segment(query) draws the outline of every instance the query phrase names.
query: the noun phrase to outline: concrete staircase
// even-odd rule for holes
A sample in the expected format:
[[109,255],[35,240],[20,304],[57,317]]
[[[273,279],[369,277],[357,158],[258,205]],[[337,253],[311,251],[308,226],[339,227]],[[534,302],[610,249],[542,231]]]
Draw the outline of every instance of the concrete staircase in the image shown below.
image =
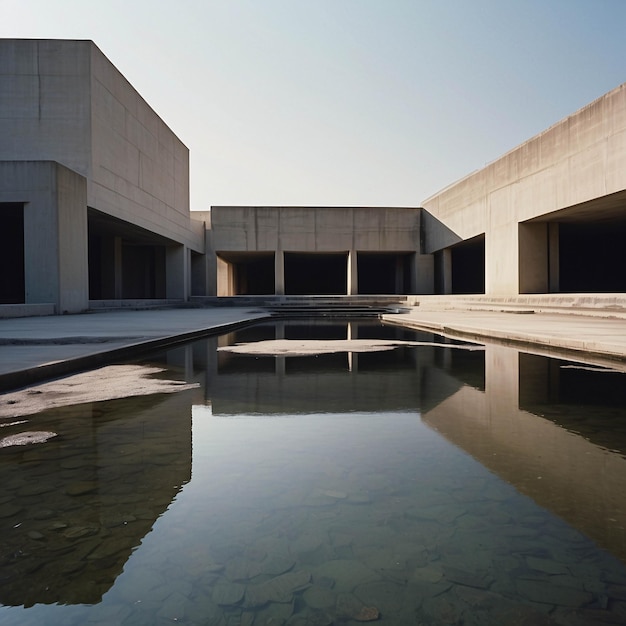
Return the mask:
[[396,313],[408,311],[407,296],[397,295],[343,296],[239,296],[212,298],[202,297],[191,297],[191,304],[197,306],[231,306],[261,308],[269,311],[274,318],[337,318],[378,317],[383,314]]

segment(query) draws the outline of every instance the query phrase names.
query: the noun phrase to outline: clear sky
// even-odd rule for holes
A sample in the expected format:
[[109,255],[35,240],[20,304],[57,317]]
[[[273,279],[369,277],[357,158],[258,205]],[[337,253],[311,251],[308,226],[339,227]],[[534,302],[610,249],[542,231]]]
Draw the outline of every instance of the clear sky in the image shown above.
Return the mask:
[[0,0],[0,37],[92,39],[190,149],[191,209],[202,210],[212,205],[318,205],[419,206],[425,198],[490,161],[626,81],[626,0],[176,0]]

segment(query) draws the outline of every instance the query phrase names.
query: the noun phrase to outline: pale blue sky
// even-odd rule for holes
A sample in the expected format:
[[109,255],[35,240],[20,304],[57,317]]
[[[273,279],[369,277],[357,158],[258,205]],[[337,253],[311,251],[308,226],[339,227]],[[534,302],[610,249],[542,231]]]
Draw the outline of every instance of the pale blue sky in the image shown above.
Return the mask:
[[0,0],[0,37],[92,39],[190,149],[192,210],[227,204],[264,205],[331,205],[418,206],[427,196],[476,169],[626,81],[626,0],[177,0]]

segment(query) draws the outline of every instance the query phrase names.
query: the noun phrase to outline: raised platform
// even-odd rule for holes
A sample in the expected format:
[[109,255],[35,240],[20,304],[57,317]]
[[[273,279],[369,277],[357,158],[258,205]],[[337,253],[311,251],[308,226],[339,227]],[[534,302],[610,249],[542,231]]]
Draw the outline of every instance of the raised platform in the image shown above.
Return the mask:
[[336,318],[377,317],[383,314],[398,313],[408,311],[407,296],[399,295],[363,295],[351,296],[347,295],[327,296],[238,296],[213,298],[199,297],[191,297],[190,304],[209,307],[222,306],[255,307],[269,311],[273,317],[288,318],[317,318],[321,317]]
[[525,294],[517,296],[463,295],[413,295],[407,296],[407,305],[419,307],[424,311],[484,311],[505,312],[521,314],[544,313],[553,313],[622,319],[626,319],[626,294],[622,293],[602,294]]
[[52,302],[47,304],[0,304],[0,319],[9,318],[31,317],[42,316],[48,316],[53,315],[57,312],[55,306]]

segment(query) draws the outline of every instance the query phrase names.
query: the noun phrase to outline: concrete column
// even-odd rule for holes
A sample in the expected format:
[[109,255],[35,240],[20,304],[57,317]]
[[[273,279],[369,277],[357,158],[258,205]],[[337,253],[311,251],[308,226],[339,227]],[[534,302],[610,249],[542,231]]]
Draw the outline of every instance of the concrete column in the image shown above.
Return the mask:
[[59,286],[58,265],[58,236],[56,215],[55,197],[51,194],[47,197],[34,198],[24,205],[24,262],[25,284],[25,304],[38,303],[54,303],[57,307],[56,313],[60,313],[58,297]]
[[284,252],[281,250],[276,250],[274,259],[275,261],[275,295],[285,295],[285,285],[284,262]]
[[208,251],[205,256],[207,277],[207,289],[206,296],[218,296],[218,262],[216,254],[212,251]]
[[207,229],[205,233],[205,249],[206,251],[204,256],[206,264],[206,271],[207,275],[206,280],[206,295],[211,296],[218,296],[218,266],[217,255],[214,248],[213,241],[213,230]]
[[446,248],[441,251],[442,257],[441,269],[442,271],[442,294],[452,294],[452,252],[450,248]]
[[350,250],[348,253],[347,282],[347,295],[358,295],[358,275],[357,250]]
[[485,233],[485,294],[490,295],[519,295],[519,232],[518,223],[510,221],[494,227]]
[[410,285],[412,294],[434,294],[434,255],[430,255],[415,253],[411,259],[411,280]]
[[234,295],[233,274],[232,265],[220,257],[216,257],[216,295],[222,297]]
[[548,229],[546,223],[519,223],[519,230],[518,258],[519,273],[519,293],[548,293]]
[[25,303],[55,303],[57,313],[75,313],[88,309],[87,199],[86,182],[84,177],[58,164],[49,162],[25,163],[17,162],[8,166],[8,172],[14,184],[28,190],[29,201],[24,205],[24,251]]
[[63,167],[57,166],[57,207],[59,258],[59,313],[85,311],[88,307],[88,232],[86,180],[72,171]]
[[188,264],[189,250],[183,245],[172,245],[166,247],[166,297],[169,299],[180,299],[187,300],[189,295],[188,286],[189,271]]
[[548,225],[548,284],[548,289],[549,293],[560,293],[560,272],[559,249],[559,222],[550,222]]

